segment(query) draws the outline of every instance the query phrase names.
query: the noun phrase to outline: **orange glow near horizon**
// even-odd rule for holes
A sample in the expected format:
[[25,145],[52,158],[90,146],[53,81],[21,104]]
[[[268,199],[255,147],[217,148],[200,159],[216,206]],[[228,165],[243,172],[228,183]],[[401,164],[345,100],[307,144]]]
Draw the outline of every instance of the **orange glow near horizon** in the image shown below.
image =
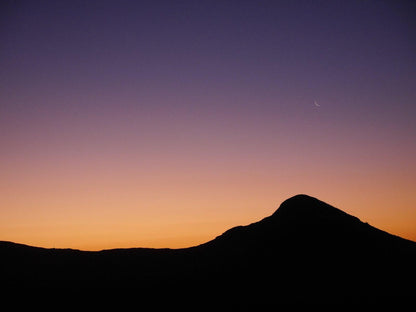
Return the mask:
[[57,172],[35,179],[26,173],[26,180],[22,176],[13,183],[11,177],[2,188],[2,207],[8,207],[2,214],[0,225],[2,239],[36,246],[90,250],[133,247],[176,248],[188,247],[209,241],[233,226],[244,225],[257,221],[273,213],[282,201],[298,193],[305,193],[327,202],[383,230],[416,241],[416,213],[413,207],[414,196],[411,182],[402,178],[394,185],[383,181],[399,180],[397,176],[392,175],[352,173],[348,170],[325,171],[326,164],[297,171],[278,168],[276,172],[253,168],[242,171],[230,165],[215,171],[208,167],[197,172],[172,171],[158,177],[148,173],[144,182],[134,171],[119,168],[107,176],[96,170],[96,177],[90,172],[77,173],[73,178],[69,172]]

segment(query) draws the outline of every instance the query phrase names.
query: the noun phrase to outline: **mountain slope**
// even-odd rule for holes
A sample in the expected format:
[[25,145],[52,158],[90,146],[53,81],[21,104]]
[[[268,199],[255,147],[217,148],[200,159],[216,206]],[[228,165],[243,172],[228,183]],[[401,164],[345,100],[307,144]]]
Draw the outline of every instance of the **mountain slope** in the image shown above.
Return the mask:
[[[416,277],[416,243],[401,238],[379,230],[340,210],[307,195],[297,195],[287,200],[270,216],[249,225],[232,228],[213,240],[201,245],[184,249],[150,249],[142,248],[106,250],[98,252],[88,252],[66,249],[45,249],[5,242],[0,243],[2,281],[12,289],[52,288],[57,289],[99,289],[103,290],[128,289],[144,294],[177,295],[187,293],[189,298],[205,298],[206,294],[214,301],[225,296],[231,301],[271,306],[276,302],[336,303],[343,302],[389,302],[411,298],[415,291],[413,282]],[[215,298],[209,295],[214,291]]]
[[[362,222],[357,218],[314,198],[304,195],[297,195],[283,202],[276,212],[260,221],[249,225],[232,228],[212,241],[200,246],[213,261],[212,267],[220,267],[219,272],[225,272],[239,283],[249,280],[258,287],[255,291],[273,296],[276,290],[280,293],[281,297],[310,302],[365,302],[394,301],[398,298],[410,298],[416,289],[412,281],[416,276],[416,271],[413,264],[416,259],[416,243],[387,233]],[[273,290],[258,286],[274,284],[279,281]],[[240,272],[244,272],[243,279]]]
[[416,243],[387,233],[375,228],[344,212],[317,199],[306,195],[296,195],[282,203],[278,209],[270,216],[258,222],[245,226],[238,226],[227,231],[212,241],[202,245],[219,247],[223,245],[225,249],[243,249],[248,246],[255,248],[272,249],[278,247],[294,248],[299,249],[300,245],[307,250],[316,248],[321,249],[327,248],[345,252],[350,248],[364,252],[370,251],[387,252],[412,253]]

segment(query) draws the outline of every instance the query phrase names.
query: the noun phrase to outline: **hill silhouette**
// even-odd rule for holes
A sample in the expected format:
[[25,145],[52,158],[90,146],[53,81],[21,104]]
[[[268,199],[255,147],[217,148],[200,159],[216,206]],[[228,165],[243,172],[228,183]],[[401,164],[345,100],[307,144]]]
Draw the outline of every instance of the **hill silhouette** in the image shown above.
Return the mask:
[[282,203],[272,215],[252,224],[234,227],[211,241],[194,247],[181,249],[154,249],[144,248],[116,249],[93,252],[68,249],[50,249],[33,247],[9,242],[0,242],[2,283],[12,290],[27,290],[98,291],[114,293],[119,290],[141,294],[143,299],[148,296],[182,298],[184,302],[201,301],[208,303],[226,302],[233,306],[273,306],[289,303],[325,304],[362,303],[378,304],[405,302],[411,299],[415,292],[414,281],[416,277],[416,243],[390,234],[375,228],[346,213],[315,198],[305,195],[296,195]]

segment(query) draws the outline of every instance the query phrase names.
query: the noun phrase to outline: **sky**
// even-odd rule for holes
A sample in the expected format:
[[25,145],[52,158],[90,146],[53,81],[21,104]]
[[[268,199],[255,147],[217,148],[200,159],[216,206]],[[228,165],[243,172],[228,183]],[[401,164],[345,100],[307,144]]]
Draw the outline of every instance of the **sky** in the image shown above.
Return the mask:
[[388,232],[416,241],[416,3],[410,1],[13,1],[5,0],[0,7],[0,239],[37,246],[91,250],[125,247],[188,247],[211,240],[233,226],[249,224],[272,214],[283,200],[300,193],[314,196]]

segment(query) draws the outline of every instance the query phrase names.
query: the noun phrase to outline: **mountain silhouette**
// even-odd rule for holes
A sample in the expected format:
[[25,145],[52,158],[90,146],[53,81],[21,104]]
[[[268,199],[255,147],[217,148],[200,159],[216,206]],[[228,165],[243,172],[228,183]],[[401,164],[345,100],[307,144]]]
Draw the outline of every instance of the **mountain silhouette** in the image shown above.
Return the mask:
[[231,306],[272,307],[287,303],[326,304],[384,304],[410,301],[415,293],[414,281],[416,277],[416,243],[382,231],[338,209],[308,195],[297,195],[283,202],[272,215],[252,224],[232,228],[209,242],[193,247],[181,249],[153,249],[145,248],[115,249],[93,252],[68,249],[50,249],[33,247],[9,242],[0,242],[1,270],[2,282],[11,290],[28,291],[45,289],[49,290],[72,291],[131,292],[144,298],[157,297],[183,298],[183,302],[203,301],[207,304],[227,303]]

